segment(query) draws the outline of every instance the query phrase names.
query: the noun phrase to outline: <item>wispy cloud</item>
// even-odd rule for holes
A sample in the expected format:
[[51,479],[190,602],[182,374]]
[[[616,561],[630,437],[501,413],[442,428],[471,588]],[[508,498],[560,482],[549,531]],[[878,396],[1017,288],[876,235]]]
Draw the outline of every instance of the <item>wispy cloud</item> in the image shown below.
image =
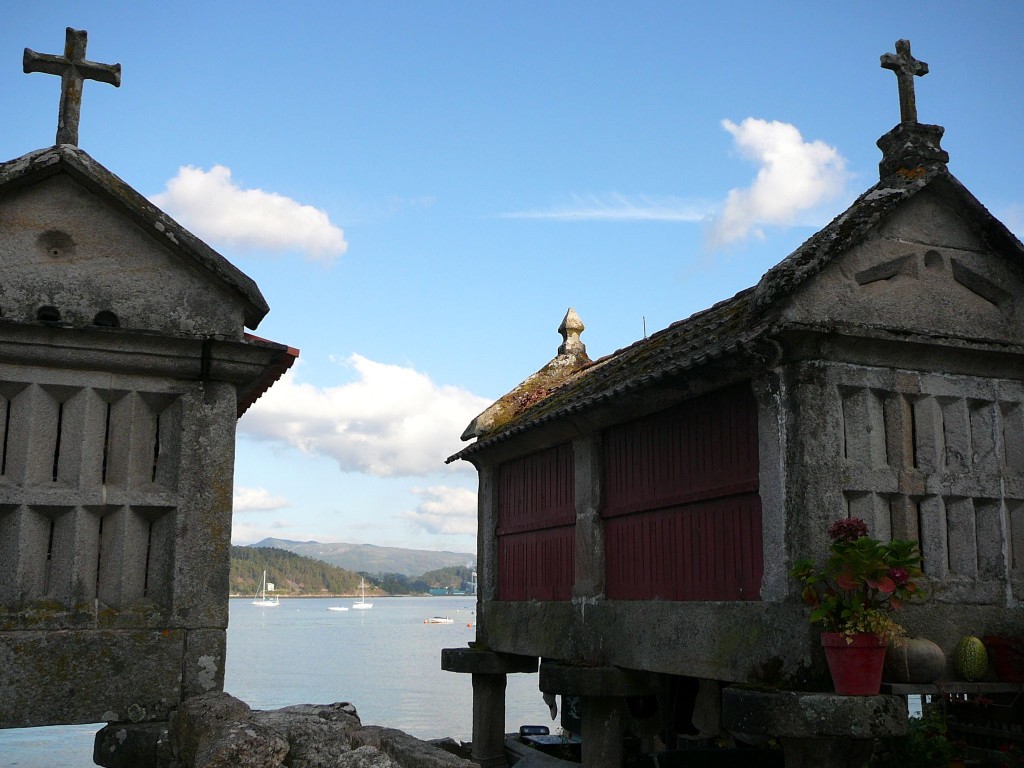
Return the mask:
[[233,508],[235,512],[262,511],[278,510],[290,506],[289,500],[282,496],[275,496],[262,487],[235,487],[233,497]]
[[613,194],[601,196],[574,195],[568,202],[545,209],[518,211],[502,214],[501,218],[577,222],[595,221],[704,223],[706,227],[706,243],[714,251],[762,235],[765,226],[789,226],[817,216],[819,209],[845,192],[850,176],[846,170],[846,162],[836,149],[820,141],[805,141],[796,127],[790,124],[748,117],[739,124],[724,119],[721,126],[732,135],[736,153],[758,165],[757,175],[748,188],[730,190],[724,202],[716,202],[706,199]]
[[348,246],[342,229],[332,223],[326,212],[279,194],[258,189],[244,189],[232,180],[232,170],[222,165],[216,165],[208,171],[190,166],[181,167],[176,176],[167,182],[166,191],[151,197],[152,202],[163,209],[200,237],[211,242],[245,248],[274,251],[298,250],[315,260],[329,261],[345,252]]
[[763,227],[767,225],[784,226],[796,223],[800,216],[834,199],[843,193],[849,178],[845,160],[836,149],[820,141],[806,142],[796,127],[790,124],[748,117],[738,125],[728,120],[723,120],[722,125],[733,137],[735,147],[739,154],[757,164],[759,168],[756,178],[748,188],[730,190],[721,210],[710,223],[707,235],[709,247],[719,248],[751,238],[763,236]]
[[411,492],[419,496],[421,500],[416,509],[405,513],[400,516],[428,534],[441,535],[458,535],[475,534],[477,529],[477,493],[464,488],[438,485],[424,488],[412,488]]
[[544,210],[521,211],[502,214],[500,218],[572,221],[652,221],[675,222],[700,222],[714,211],[714,205],[703,201],[694,201],[671,197],[657,198],[645,195],[631,196],[615,194],[604,196],[586,196],[574,195],[568,203]]
[[[435,384],[428,376],[411,368],[375,362],[355,353],[346,360],[358,375],[355,381],[339,386],[321,387],[299,381],[293,369],[255,404],[239,422],[239,430],[253,439],[283,443],[309,454],[334,458],[342,471],[364,473],[378,477],[423,476],[445,471],[444,458],[458,448],[456,439],[469,421],[491,402],[458,387]],[[459,471],[463,467],[454,465],[446,471]]]

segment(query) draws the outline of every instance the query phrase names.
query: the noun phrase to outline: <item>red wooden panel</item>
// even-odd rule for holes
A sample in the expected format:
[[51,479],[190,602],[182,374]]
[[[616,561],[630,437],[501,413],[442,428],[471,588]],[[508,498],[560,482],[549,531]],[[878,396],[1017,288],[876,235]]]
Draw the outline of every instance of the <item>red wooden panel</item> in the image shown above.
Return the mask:
[[573,457],[571,444],[567,443],[505,463],[500,467],[498,513],[499,535],[574,523],[575,519]]
[[498,542],[498,599],[514,601],[531,600],[558,601],[571,599],[572,587],[574,579],[574,525],[500,536]]
[[504,464],[500,467],[498,486],[498,600],[570,600],[574,579],[574,543],[575,521],[573,456],[571,444],[563,444]]
[[606,557],[606,594],[611,599],[725,600],[758,600],[763,567],[760,496],[752,493],[607,519],[605,531]]
[[758,486],[757,406],[748,384],[741,384],[692,399],[674,407],[645,418],[609,429],[605,436],[605,502],[602,514],[607,517],[756,490]]

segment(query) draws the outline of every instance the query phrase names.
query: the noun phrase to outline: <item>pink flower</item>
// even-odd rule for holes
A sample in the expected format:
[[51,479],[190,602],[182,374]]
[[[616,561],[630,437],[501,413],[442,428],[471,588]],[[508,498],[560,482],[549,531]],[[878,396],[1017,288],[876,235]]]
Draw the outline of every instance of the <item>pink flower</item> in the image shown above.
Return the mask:
[[837,521],[831,525],[827,533],[834,542],[850,542],[868,535],[868,529],[866,523],[862,520],[855,517]]
[[896,567],[889,570],[888,575],[897,586],[905,586],[909,580],[909,573],[903,568]]

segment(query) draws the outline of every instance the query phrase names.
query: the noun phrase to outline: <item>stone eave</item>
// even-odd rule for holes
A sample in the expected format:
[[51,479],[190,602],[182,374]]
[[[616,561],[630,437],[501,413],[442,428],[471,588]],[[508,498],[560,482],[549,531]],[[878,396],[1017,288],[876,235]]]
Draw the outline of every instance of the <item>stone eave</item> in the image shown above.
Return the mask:
[[133,188],[74,145],[58,145],[33,152],[0,165],[0,194],[26,186],[60,173],[66,173],[76,181],[108,202],[164,247],[181,257],[242,302],[246,327],[254,330],[269,311],[269,306],[255,282],[213,249],[150,202]]
[[90,326],[85,328],[72,327],[64,324],[0,318],[0,364],[88,371],[102,371],[129,376],[164,377],[187,381],[204,380],[229,382],[238,388],[238,417],[282,376],[298,356],[298,349],[248,335],[242,340]]

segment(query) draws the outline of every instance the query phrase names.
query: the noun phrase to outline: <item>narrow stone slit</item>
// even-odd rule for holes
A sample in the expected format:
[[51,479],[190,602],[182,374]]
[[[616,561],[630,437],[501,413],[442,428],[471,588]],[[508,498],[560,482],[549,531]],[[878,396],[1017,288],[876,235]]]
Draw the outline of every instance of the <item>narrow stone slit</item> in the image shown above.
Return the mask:
[[841,391],[840,398],[842,436],[842,455],[844,459],[849,459],[848,438],[848,423],[847,402],[847,397]]
[[95,579],[96,587],[96,597],[98,598],[100,594],[100,579],[102,559],[103,541],[103,518],[100,516],[98,526],[97,549],[97,559]]
[[53,547],[55,532],[55,520],[50,520],[49,532],[44,577],[43,594],[46,595],[50,593],[50,587]]
[[918,444],[917,425],[916,412],[913,401],[908,409],[909,417],[911,457],[911,467],[915,468],[919,468],[918,461]]
[[143,590],[142,594],[145,598],[148,594],[148,586],[150,571],[150,564],[152,548],[153,528],[153,522],[150,522],[148,527],[146,556],[145,563]]
[[11,414],[12,408],[12,402],[9,400],[6,402],[2,451],[2,456],[0,456],[0,475],[6,474],[7,461]]
[[157,476],[158,464],[160,452],[160,417],[158,413],[155,422],[155,430],[152,467],[151,482],[156,482]]
[[58,478],[59,463],[61,443],[63,414],[64,404],[60,403],[58,407],[56,436],[53,459],[52,472],[52,481],[56,482]]
[[109,449],[110,427],[112,406],[109,402],[106,407],[105,426],[104,440],[102,458],[102,463],[101,484],[106,484],[107,474]]

